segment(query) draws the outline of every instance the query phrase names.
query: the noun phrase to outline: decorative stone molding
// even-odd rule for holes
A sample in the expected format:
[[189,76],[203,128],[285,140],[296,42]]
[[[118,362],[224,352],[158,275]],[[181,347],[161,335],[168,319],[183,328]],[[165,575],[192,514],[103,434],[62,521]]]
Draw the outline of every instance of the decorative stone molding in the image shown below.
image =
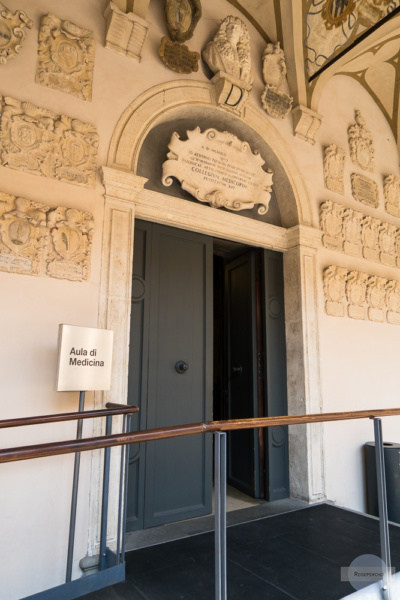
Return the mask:
[[320,127],[322,120],[322,116],[310,109],[301,105],[297,105],[292,111],[293,119],[294,135],[312,145],[315,145],[315,137]]
[[25,29],[31,29],[33,24],[30,18],[23,11],[17,10],[13,13],[2,3],[0,1],[0,64],[5,64],[9,58],[15,57],[20,51],[22,46],[21,45],[25,38]]
[[388,280],[384,278],[356,271],[349,271],[344,268],[336,266],[328,266],[323,273],[323,282],[325,298],[325,310],[328,315],[342,317],[346,315],[355,319],[366,319],[377,322],[385,322],[400,325],[400,281],[394,280]]
[[97,130],[91,125],[64,115],[59,115],[49,110],[9,97],[0,97],[0,164],[7,167],[80,185],[94,186],[95,182],[98,140]]
[[36,82],[46,86],[66,92],[85,100],[92,100],[92,86],[94,63],[95,44],[92,32],[69,21],[62,20],[53,15],[49,14],[42,17],[39,33],[38,60],[36,74]]
[[293,102],[293,98],[288,93],[281,88],[288,88],[286,75],[287,71],[284,52],[280,47],[280,43],[268,43],[263,55],[263,76],[266,86],[262,94],[261,99],[262,104],[266,112],[271,116],[275,118],[285,118],[291,110]]
[[16,273],[43,276],[47,276],[74,281],[83,281],[88,279],[89,273],[92,241],[93,217],[90,213],[71,208],[59,207],[54,208],[31,200],[6,194],[0,192],[0,270]]
[[323,232],[322,243],[328,249],[340,251],[353,256],[362,257],[388,266],[400,268],[400,228],[388,223],[382,222],[372,217],[328,200],[320,204],[320,225]]
[[132,12],[125,13],[119,9],[114,2],[110,0],[105,10],[104,14],[106,22],[106,28],[105,47],[116,51],[139,61],[141,60],[141,52],[147,36],[149,28],[149,24],[143,16]]
[[348,129],[348,140],[350,151],[350,155],[353,162],[360,167],[364,169],[372,172],[374,167],[374,146],[371,132],[367,129],[365,121],[359,110],[355,110],[355,123],[351,124]]
[[391,174],[384,177],[383,182],[384,193],[385,203],[385,208],[388,213],[396,217],[400,217],[400,178],[397,177]]
[[207,44],[202,53],[205,61],[211,70],[216,76],[212,80],[215,87],[217,103],[225,108],[239,112],[241,111],[246,101],[253,82],[251,68],[250,37],[246,26],[238,17],[228,16],[221,23],[214,39]]
[[214,208],[224,208],[234,211],[250,209],[259,204],[258,214],[266,214],[270,201],[272,186],[272,170],[267,172],[263,170],[264,161],[259,153],[253,153],[248,143],[239,139],[232,133],[219,131],[211,128],[203,132],[198,128],[186,132],[188,140],[182,141],[177,133],[173,132],[168,148],[167,160],[162,164],[162,183],[166,186],[172,185],[174,176],[180,181],[182,188],[188,192],[201,202],[208,203]]
[[345,151],[334,144],[330,144],[329,146],[324,147],[324,158],[323,162],[325,187],[330,190],[343,195],[344,193],[344,183],[343,179],[345,159]]
[[377,183],[373,180],[361,174],[357,173],[351,173],[351,180],[352,192],[353,196],[356,200],[374,208],[377,208],[379,205],[379,196]]

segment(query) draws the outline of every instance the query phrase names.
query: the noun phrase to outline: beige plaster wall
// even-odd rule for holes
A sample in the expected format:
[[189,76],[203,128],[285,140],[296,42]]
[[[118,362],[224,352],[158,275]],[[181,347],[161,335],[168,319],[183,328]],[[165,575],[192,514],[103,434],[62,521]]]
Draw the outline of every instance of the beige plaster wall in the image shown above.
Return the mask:
[[[9,0],[6,5],[12,10],[24,10],[33,22],[33,29],[28,31],[19,55],[0,67],[0,94],[13,97],[94,124],[99,134],[98,166],[106,164],[111,136],[121,114],[136,97],[154,85],[183,78],[164,67],[158,56],[159,40],[166,32],[162,7],[159,2],[151,1],[148,17],[150,28],[140,64],[103,47],[105,27],[103,12],[106,4],[104,0],[74,0],[61,4],[43,0]],[[72,207],[92,212],[95,220],[90,279],[86,282],[75,282],[0,272],[0,315],[1,331],[0,358],[2,377],[1,418],[77,410],[79,395],[72,393],[58,393],[54,391],[58,323],[97,326],[99,317],[99,292],[104,204],[104,189],[98,175],[95,189],[86,188],[0,167],[0,190],[50,205]],[[69,456],[3,465],[1,469],[4,484],[2,499],[2,529],[0,577],[4,596],[11,600],[60,584],[64,580],[73,458]],[[85,102],[71,95],[35,83],[38,29],[41,16],[49,12],[92,30],[96,44],[92,102]],[[74,577],[81,575],[77,561],[95,548],[97,534],[92,528],[89,508],[90,498],[89,490],[92,458],[85,454],[82,459],[78,516],[74,566]],[[74,423],[15,430],[0,433],[0,447],[74,438],[76,430]],[[222,2],[203,2],[203,17],[189,45],[190,49],[199,51],[215,33],[218,21],[229,14],[241,15],[232,5]],[[249,23],[253,42],[252,47],[255,81],[252,103],[260,107],[259,97],[263,87],[261,76],[261,56],[265,43]],[[184,78],[207,81],[200,61],[200,71]],[[94,407],[93,394],[87,393],[86,408]],[[85,423],[84,435],[90,436],[93,429],[91,424]],[[88,550],[88,538],[95,545]]]
[[[388,123],[371,98],[355,80],[344,76],[336,76],[328,83],[322,95],[319,110],[324,119],[318,137],[319,146],[334,143],[343,148],[347,154],[345,166],[345,195],[341,196],[324,188],[321,170],[322,162],[322,152],[317,161],[319,175],[314,180],[314,195],[316,208],[320,201],[329,199],[398,226],[400,220],[384,212],[382,176],[391,173],[398,176],[399,172],[397,147]],[[399,407],[398,380],[398,356],[400,341],[400,328],[394,325],[327,316],[325,312],[321,275],[319,279],[319,317],[321,384],[324,411],[358,410],[372,408]],[[326,484],[327,497],[341,505],[358,510],[366,510],[362,446],[367,441],[373,440],[373,424],[367,420],[341,424],[326,424],[325,431]],[[373,173],[363,172],[378,182],[380,205],[376,210],[354,200],[351,193],[350,173],[363,171],[351,163],[347,140],[347,128],[354,120],[354,109],[360,109],[368,127],[373,135],[375,146],[375,168]],[[400,279],[400,270],[376,263],[322,248],[318,254],[319,271],[332,264],[392,279]],[[385,441],[400,442],[400,420],[396,418],[383,419],[383,433]]]

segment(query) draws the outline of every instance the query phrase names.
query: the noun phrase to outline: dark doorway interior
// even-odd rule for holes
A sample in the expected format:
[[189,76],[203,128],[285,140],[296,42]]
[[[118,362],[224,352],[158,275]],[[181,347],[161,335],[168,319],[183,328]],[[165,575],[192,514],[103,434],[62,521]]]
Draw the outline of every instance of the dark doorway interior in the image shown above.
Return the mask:
[[[140,412],[134,427],[140,429],[202,421],[286,414],[286,383],[282,255],[275,253],[151,223],[137,222],[135,233],[135,250],[132,303],[129,387],[129,403],[139,405]],[[153,442],[131,449],[129,475],[128,530],[140,529],[211,513],[212,438],[208,435]],[[275,431],[251,430],[231,432],[228,442],[228,483],[252,497],[272,500],[288,497],[288,449],[287,430],[280,428]],[[179,372],[177,363],[187,363],[187,371]]]

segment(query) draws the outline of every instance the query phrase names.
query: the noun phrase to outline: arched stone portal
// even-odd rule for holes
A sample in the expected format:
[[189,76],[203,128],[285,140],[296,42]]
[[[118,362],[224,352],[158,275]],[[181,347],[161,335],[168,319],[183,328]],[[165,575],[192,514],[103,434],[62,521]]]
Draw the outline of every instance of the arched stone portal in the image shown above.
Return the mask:
[[[212,85],[193,81],[175,81],[154,87],[136,99],[123,113],[115,129],[110,145],[107,166],[102,169],[105,192],[105,204],[99,326],[114,329],[115,354],[112,390],[107,393],[107,400],[118,402],[127,401],[127,385],[133,243],[135,217],[284,253],[285,314],[287,349],[288,414],[321,412],[317,320],[316,250],[320,241],[320,230],[313,227],[311,209],[306,188],[287,144],[266,116],[256,108],[248,105],[241,116],[232,115],[215,105]],[[202,107],[226,121],[226,130],[233,119],[242,140],[254,139],[255,132],[272,154],[280,172],[280,185],[276,183],[276,196],[281,215],[282,227],[262,222],[169,195],[145,188],[147,179],[138,175],[139,154],[148,134],[155,127],[179,114],[180,118],[197,114]],[[322,429],[318,424],[309,427],[298,426],[290,431],[290,478],[292,495],[312,501],[319,500],[325,496],[324,483]],[[95,466],[93,476],[95,486],[99,478]],[[93,525],[96,519],[96,507],[92,507]],[[105,400],[99,396],[99,404]]]

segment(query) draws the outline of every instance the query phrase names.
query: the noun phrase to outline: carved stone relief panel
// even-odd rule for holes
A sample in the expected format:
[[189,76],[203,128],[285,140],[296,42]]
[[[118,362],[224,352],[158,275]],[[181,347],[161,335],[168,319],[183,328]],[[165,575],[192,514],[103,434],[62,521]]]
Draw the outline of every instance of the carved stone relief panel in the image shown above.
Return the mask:
[[0,97],[0,113],[1,117],[0,134],[0,164],[11,168],[49,177],[76,184],[94,186],[96,176],[97,160],[98,135],[94,126],[64,115],[59,115],[48,110],[10,97]]
[[201,16],[202,12],[200,0],[165,0],[165,13],[168,31],[171,40],[178,42],[183,42],[191,38],[193,35],[194,30]]
[[355,319],[367,319],[377,322],[385,322],[400,325],[400,282],[396,280],[388,280],[384,278],[356,271],[349,271],[344,268],[336,266],[328,266],[323,273],[323,282],[325,298],[325,310],[328,315],[342,317],[346,315]]
[[315,137],[321,125],[322,120],[322,116],[307,107],[302,105],[297,105],[292,111],[294,135],[300,139],[314,145],[316,140]]
[[238,17],[228,16],[222,21],[214,38],[207,44],[202,53],[204,59],[211,70],[216,75],[212,80],[215,86],[217,103],[227,109],[239,112],[243,109],[253,82],[251,67],[250,38],[246,25]]
[[345,253],[354,256],[362,256],[362,246],[361,225],[363,216],[362,213],[348,208],[344,210],[343,217],[344,242],[343,249]]
[[353,173],[351,176],[352,193],[354,198],[358,201],[375,208],[379,207],[379,200],[378,187],[375,181],[361,174],[357,173]]
[[161,40],[161,44],[159,50],[159,55],[163,63],[170,69],[179,73],[188,74],[198,71],[198,63],[201,55],[197,52],[190,51],[186,45],[178,42],[169,40],[165,35]]
[[355,110],[355,123],[351,124],[348,129],[348,139],[350,151],[350,155],[353,162],[361,168],[369,171],[373,171],[374,163],[374,147],[372,135],[366,126],[366,123],[359,110]]
[[325,186],[330,190],[343,195],[344,193],[344,183],[343,179],[345,159],[345,151],[334,144],[324,147],[324,159],[323,163]]
[[362,220],[362,233],[363,253],[363,257],[369,260],[375,261],[379,261],[380,256],[379,247],[379,229],[381,224],[379,220],[376,219],[369,216],[364,216]]
[[383,188],[384,186],[385,207],[386,211],[393,216],[400,217],[400,178],[396,177],[393,175],[388,175],[384,177],[384,181]]
[[323,279],[325,298],[325,305],[326,313],[331,316],[338,316],[342,317],[345,315],[346,301],[346,288],[347,270],[344,268],[334,266],[330,266],[324,270],[324,279]]
[[353,256],[362,257],[392,267],[400,267],[400,229],[393,225],[379,220],[328,200],[320,204],[320,225],[323,232],[322,243],[326,248],[341,251]]
[[369,321],[370,320],[378,322],[382,322],[385,320],[386,306],[386,288],[387,280],[381,277],[375,276],[369,276],[367,283],[367,292],[368,314]]
[[31,29],[33,24],[30,18],[23,11],[17,10],[13,13],[2,3],[0,1],[0,64],[5,64],[9,58],[15,57],[19,52],[25,37],[25,29]]
[[263,55],[263,76],[266,86],[261,97],[262,104],[266,112],[271,116],[275,118],[284,118],[290,111],[292,107],[293,99],[283,88],[287,88],[287,80],[286,76],[287,70],[284,52],[280,47],[280,42],[268,43]]
[[187,131],[188,140],[183,141],[176,132],[173,133],[168,147],[167,159],[162,166],[162,183],[167,186],[171,185],[175,176],[181,183],[182,188],[190,193],[199,201],[210,204],[213,208],[224,208],[234,211],[250,209],[259,204],[258,214],[266,214],[270,202],[273,172],[262,168],[265,163],[260,154],[253,152],[248,143],[241,140],[229,132],[221,132],[211,128],[202,132],[198,126],[195,130]]
[[39,33],[38,58],[36,77],[36,82],[49,87],[61,90],[79,97],[83,100],[92,100],[92,86],[94,63],[95,44],[92,32],[69,21],[62,20],[53,15],[49,14],[42,17]]
[[[149,29],[149,24],[144,17],[133,12],[126,13],[120,10],[114,2],[110,0],[105,9],[104,15],[106,22],[106,28],[105,47],[112,49],[122,54],[130,57],[140,62],[141,58],[141,54]],[[143,13],[147,12],[144,9]]]
[[365,319],[367,314],[367,309],[366,296],[368,275],[367,274],[355,271],[350,271],[347,276],[346,287],[346,296],[348,304],[348,317],[356,319]]
[[0,192],[0,270],[17,273],[53,277],[77,281],[88,280],[92,240],[93,218],[90,213],[68,208],[60,207],[54,208],[28,199],[5,194]]
[[320,225],[324,233],[322,237],[323,245],[327,248],[341,251],[343,248],[343,241],[344,237],[343,228],[343,223],[344,207],[329,200],[324,202],[320,206]]

